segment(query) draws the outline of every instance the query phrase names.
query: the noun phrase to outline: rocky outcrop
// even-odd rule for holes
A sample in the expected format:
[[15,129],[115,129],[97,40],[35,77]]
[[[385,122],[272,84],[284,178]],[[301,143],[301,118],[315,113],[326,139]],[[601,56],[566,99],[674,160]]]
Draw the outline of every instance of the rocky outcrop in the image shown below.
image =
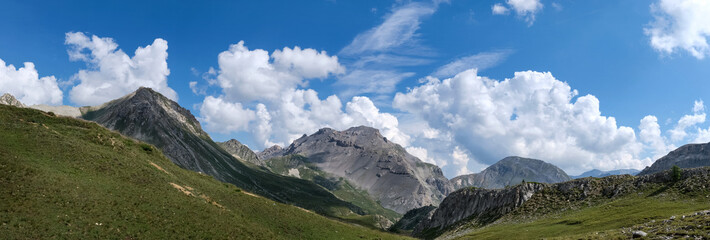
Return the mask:
[[287,177],[250,167],[235,158],[217,145],[201,127],[199,123],[190,111],[180,106],[175,102],[148,88],[141,88],[131,94],[96,107],[82,107],[82,118],[96,122],[110,129],[115,130],[124,135],[155,145],[173,162],[183,168],[203,173],[224,182],[231,183],[246,190],[280,202],[289,203],[327,215],[348,211],[359,213],[360,209],[349,203],[342,201],[323,188],[309,181]]
[[0,98],[0,104],[9,105],[22,108],[30,108],[40,110],[46,112],[50,112],[60,116],[77,117],[81,117],[81,112],[79,108],[75,107],[62,105],[58,106],[53,106],[41,104],[37,104],[29,106],[24,105],[23,103],[18,100],[12,95],[8,93],[4,93]]
[[366,191],[380,202],[382,206],[402,214],[411,209],[429,205],[437,205],[453,189],[448,180],[444,177],[440,168],[422,161],[406,152],[404,148],[384,138],[377,129],[361,126],[341,131],[325,128],[309,136],[304,136],[294,141],[290,146],[283,150],[282,155],[290,155],[294,154],[306,157],[309,162],[314,164],[323,171],[336,176],[344,178],[357,187]]
[[250,149],[245,145],[244,145],[237,140],[233,139],[224,142],[216,142],[220,146],[234,157],[241,161],[259,166],[264,166],[264,162],[259,159],[257,155]]
[[26,106],[18,100],[12,95],[8,93],[6,93],[1,96],[0,97],[0,104],[8,105],[18,107],[23,108]]
[[672,151],[665,156],[657,160],[650,166],[642,170],[638,175],[645,175],[663,171],[670,169],[674,165],[675,165],[681,168],[690,168],[710,166],[710,143],[703,144],[688,144],[680,147]]
[[555,184],[526,183],[510,188],[498,190],[492,190],[472,188],[465,188],[450,194],[441,204],[430,218],[419,223],[414,232],[415,236],[426,238],[434,238],[445,232],[446,237],[453,237],[460,236],[475,229],[494,222],[517,222],[533,219],[571,209],[579,209],[610,201],[630,194],[651,196],[662,194],[669,189],[676,192],[692,194],[700,193],[704,196],[710,187],[706,184],[710,181],[710,167],[682,169],[680,179],[674,180],[670,170],[642,176],[622,175],[614,175],[601,178],[582,178]]
[[436,208],[435,206],[430,205],[422,207],[413,209],[409,211],[392,226],[389,231],[393,232],[397,232],[401,233],[414,230],[417,224],[418,224],[426,219],[430,219]]
[[81,113],[80,108],[69,106],[64,105],[58,106],[53,106],[41,104],[39,105],[33,105],[28,107],[31,108],[39,110],[46,112],[51,112],[57,115],[62,116],[72,117],[76,118],[81,116]]
[[556,212],[565,209],[572,209],[590,206],[598,202],[616,198],[628,194],[643,192],[649,189],[658,189],[660,185],[664,186],[649,195],[659,194],[665,189],[671,187],[683,193],[705,191],[710,187],[706,184],[710,181],[710,167],[701,168],[683,169],[680,180],[674,181],[670,170],[642,176],[620,175],[613,175],[601,178],[581,178],[566,182],[554,184],[537,193],[523,206],[517,209],[515,213],[511,218],[519,220]]
[[277,145],[268,148],[263,150],[263,151],[257,153],[258,158],[262,160],[266,160],[270,159],[274,157],[278,157],[283,156],[284,150],[281,146]]
[[540,160],[511,156],[513,157],[507,157],[492,165],[479,173],[459,176],[450,180],[455,189],[467,187],[472,187],[493,189],[497,189],[515,185],[521,183],[523,180],[528,182],[551,183],[563,182],[571,179],[563,170],[552,164]]
[[490,223],[521,206],[537,192],[545,188],[546,184],[534,183],[524,183],[511,188],[501,189],[487,189],[473,188],[469,187],[458,190],[446,197],[435,211],[431,217],[419,223],[414,230],[413,235],[419,237],[430,238],[436,236],[442,232],[460,221],[465,219],[471,222],[475,222],[479,224],[485,224]]
[[604,177],[614,175],[625,175],[623,174],[635,175],[639,173],[641,171],[634,169],[622,169],[606,171],[602,171],[597,169],[593,169],[593,170],[588,171],[576,176],[569,176],[574,179],[588,177]]

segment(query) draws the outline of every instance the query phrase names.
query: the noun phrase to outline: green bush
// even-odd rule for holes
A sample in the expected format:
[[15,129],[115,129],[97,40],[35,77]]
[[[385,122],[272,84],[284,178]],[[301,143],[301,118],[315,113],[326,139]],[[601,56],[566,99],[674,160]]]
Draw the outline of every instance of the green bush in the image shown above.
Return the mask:
[[140,143],[140,147],[143,148],[141,149],[148,153],[152,153],[153,151],[153,150],[152,146],[148,144],[142,143],[141,145]]
[[675,181],[679,181],[681,178],[681,172],[682,172],[681,168],[675,165],[671,168],[672,172],[672,180]]

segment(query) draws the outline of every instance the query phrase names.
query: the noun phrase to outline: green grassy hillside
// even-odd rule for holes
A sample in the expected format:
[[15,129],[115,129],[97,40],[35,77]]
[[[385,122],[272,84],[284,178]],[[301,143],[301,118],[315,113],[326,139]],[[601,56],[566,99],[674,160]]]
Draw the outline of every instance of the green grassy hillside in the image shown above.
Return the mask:
[[[710,190],[708,169],[695,169],[693,174],[685,174],[681,181],[672,181],[664,176],[650,182],[639,181],[637,176],[615,176],[602,179],[590,178],[586,187],[591,190],[570,189],[569,193],[562,193],[551,188],[537,193],[522,206],[493,224],[483,227],[464,224],[442,235],[444,237],[461,237],[467,239],[530,239],[551,238],[574,239],[598,239],[631,238],[631,229],[656,233],[660,236],[680,236],[704,233],[705,238],[710,227],[706,222],[700,225],[694,222],[686,224],[676,220],[674,231],[665,230],[667,226],[659,224],[673,216],[690,215],[698,211],[710,209]],[[621,192],[603,194],[594,192],[597,187],[602,192],[612,191],[614,187]],[[704,216],[697,216],[687,220],[708,219]],[[581,195],[588,197],[580,201]],[[669,171],[665,174],[670,175]]]
[[394,239],[402,237],[332,220],[296,207],[279,203],[242,191],[233,185],[220,182],[211,177],[180,168],[166,158],[153,146],[123,137],[92,122],[56,117],[34,110],[0,105],[0,236],[11,239],[84,238],[168,239],[172,238],[301,239]]

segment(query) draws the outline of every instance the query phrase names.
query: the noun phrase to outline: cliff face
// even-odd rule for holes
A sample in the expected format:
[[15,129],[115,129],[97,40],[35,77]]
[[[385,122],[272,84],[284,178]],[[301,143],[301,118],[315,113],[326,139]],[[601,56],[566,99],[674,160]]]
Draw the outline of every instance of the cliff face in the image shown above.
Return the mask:
[[488,167],[480,173],[459,176],[450,180],[455,189],[472,186],[473,187],[493,189],[499,189],[508,186],[512,186],[521,183],[523,180],[529,182],[554,183],[567,181],[571,179],[564,171],[552,164],[540,160],[518,157],[507,157]]
[[490,223],[521,206],[526,201],[531,198],[533,194],[545,188],[546,184],[534,183],[524,183],[511,188],[492,190],[494,189],[465,188],[455,191],[445,198],[430,218],[419,223],[415,228],[413,234],[415,236],[428,238],[437,235],[447,228],[464,219],[482,224]]
[[642,170],[638,175],[645,175],[663,171],[670,169],[674,164],[681,168],[690,168],[710,166],[710,143],[706,143],[704,144],[688,144],[680,147],[672,151],[665,156],[657,160],[650,166]]
[[432,214],[433,214],[437,207],[429,205],[431,206],[426,206],[418,208],[413,209],[409,211],[392,226],[388,231],[397,232],[402,232],[411,231],[421,222],[427,219],[431,218]]
[[306,157],[308,162],[315,164],[319,169],[330,174],[347,179],[358,188],[365,190],[385,207],[402,214],[411,209],[429,205],[437,205],[453,189],[449,182],[443,175],[441,169],[434,165],[428,164],[409,154],[400,146],[387,140],[376,129],[367,127],[354,127],[341,132],[327,128],[322,129],[312,135],[299,138],[283,151],[280,155],[300,155]]

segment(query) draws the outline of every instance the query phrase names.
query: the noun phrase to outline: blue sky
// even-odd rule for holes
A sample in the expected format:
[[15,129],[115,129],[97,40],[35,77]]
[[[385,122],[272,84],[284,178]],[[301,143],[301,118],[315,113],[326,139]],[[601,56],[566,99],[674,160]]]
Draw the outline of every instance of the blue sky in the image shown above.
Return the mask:
[[[708,99],[710,64],[707,40],[710,35],[710,3],[687,0],[619,1],[510,0],[482,1],[219,1],[208,2],[140,1],[105,2],[101,1],[9,1],[0,10],[0,55],[6,74],[0,73],[0,91],[9,92],[31,103],[82,105],[100,103],[104,97],[126,95],[133,86],[147,80],[195,114],[215,140],[238,139],[257,151],[272,144],[287,144],[296,137],[326,126],[342,130],[353,125],[372,125],[422,159],[441,166],[448,177],[479,170],[510,154],[546,159],[574,175],[588,169],[642,168],[675,147],[686,143],[710,141],[703,100]],[[24,62],[32,62],[38,76],[15,74]],[[108,85],[110,94],[87,94],[95,87]],[[107,57],[96,55],[105,46],[98,43],[114,43]],[[146,56],[133,58],[136,49],[152,45]],[[263,69],[247,64],[261,62]],[[46,91],[33,90],[49,84]],[[264,87],[273,82],[279,87]]]

